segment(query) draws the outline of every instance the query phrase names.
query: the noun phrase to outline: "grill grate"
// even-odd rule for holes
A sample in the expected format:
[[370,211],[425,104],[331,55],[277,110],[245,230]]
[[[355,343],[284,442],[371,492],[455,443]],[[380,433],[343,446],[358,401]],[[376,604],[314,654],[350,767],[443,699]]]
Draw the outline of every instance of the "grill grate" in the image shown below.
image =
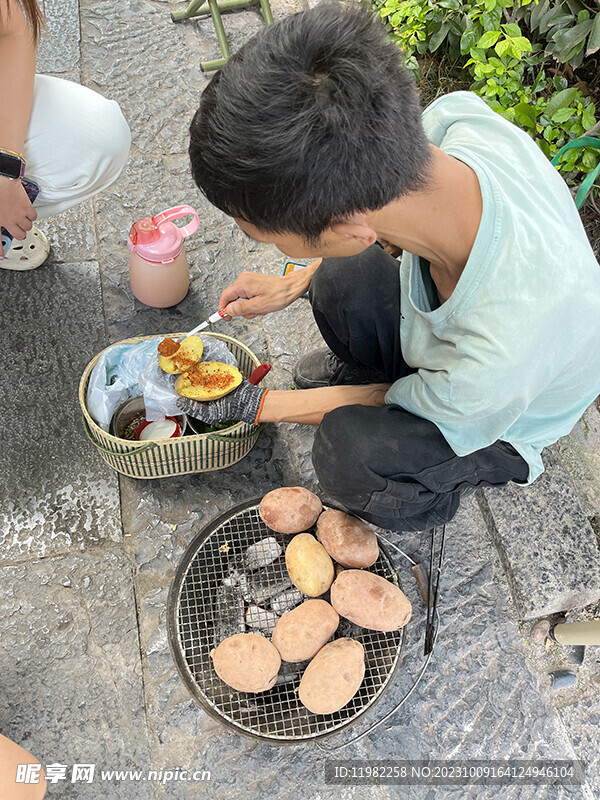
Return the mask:
[[[269,537],[276,538],[283,552],[291,537],[275,533],[264,524],[257,513],[260,498],[240,505],[215,520],[193,540],[179,565],[170,593],[168,607],[168,628],[170,645],[179,672],[192,695],[204,710],[238,732],[271,743],[295,743],[336,733],[351,724],[379,700],[390,683],[398,664],[406,630],[384,633],[365,630],[342,618],[333,638],[349,636],[360,641],[365,650],[365,676],[359,691],[349,703],[337,712],[327,715],[313,715],[300,702],[297,691],[306,662],[298,665],[282,662],[277,684],[267,692],[256,694],[238,692],[227,685],[216,674],[209,653],[224,637],[245,630],[238,627],[243,610],[254,603],[254,595],[263,599],[255,604],[269,612],[264,586],[266,575],[273,586],[272,595],[284,593],[288,579],[284,561],[281,557],[263,571],[262,580],[257,579],[258,573],[244,570],[244,554],[248,547]],[[370,570],[399,585],[390,557],[380,543],[380,558]],[[329,592],[322,598],[329,600]]]

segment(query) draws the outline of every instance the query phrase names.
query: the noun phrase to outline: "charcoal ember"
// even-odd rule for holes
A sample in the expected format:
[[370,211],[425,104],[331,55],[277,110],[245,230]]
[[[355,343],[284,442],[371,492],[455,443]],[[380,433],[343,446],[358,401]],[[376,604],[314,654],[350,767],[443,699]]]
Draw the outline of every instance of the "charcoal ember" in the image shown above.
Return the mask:
[[245,565],[247,570],[252,571],[269,565],[275,561],[282,553],[282,547],[274,537],[267,537],[248,547],[245,553]]
[[215,634],[215,644],[219,644],[224,639],[239,633],[244,633],[246,629],[245,624],[245,607],[243,599],[238,588],[225,585],[218,587],[215,593],[214,608],[214,616],[216,621]]
[[258,606],[266,600],[279,594],[292,586],[286,566],[285,561],[285,557],[282,555],[274,562],[266,567],[260,569],[253,573],[249,579],[251,600]]
[[296,663],[286,662],[282,661],[275,686],[296,682],[300,682],[303,672],[310,661],[305,661]]
[[360,640],[360,636],[364,631],[364,629],[344,618],[340,616],[340,622],[336,632],[334,638],[352,638]]
[[281,615],[297,606],[303,600],[304,596],[298,589],[294,588],[293,589],[289,589],[272,598],[271,603],[271,608],[276,614]]
[[250,605],[247,610],[245,616],[245,622],[247,626],[264,634],[270,636],[272,633],[278,621],[278,616],[273,612],[256,605]]

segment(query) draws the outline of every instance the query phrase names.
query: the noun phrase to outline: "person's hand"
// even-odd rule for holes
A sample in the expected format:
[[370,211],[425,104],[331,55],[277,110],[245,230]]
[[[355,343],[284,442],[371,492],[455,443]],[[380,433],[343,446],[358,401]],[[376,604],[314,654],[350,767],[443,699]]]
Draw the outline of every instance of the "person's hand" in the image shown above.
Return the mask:
[[31,228],[38,215],[35,211],[20,180],[12,180],[4,176],[0,176],[0,226],[4,227],[15,239],[21,240],[25,238],[26,234]]
[[177,402],[178,407],[185,413],[209,425],[214,425],[221,422],[232,420],[242,421],[251,424],[257,424],[264,398],[269,390],[251,384],[247,381],[243,381],[236,389],[225,396],[216,400],[202,402],[180,397]]
[[311,273],[301,270],[284,277],[267,275],[245,271],[229,286],[222,292],[219,302],[219,309],[225,309],[227,314],[226,319],[238,316],[250,319],[283,309],[287,307],[304,293],[308,287]]

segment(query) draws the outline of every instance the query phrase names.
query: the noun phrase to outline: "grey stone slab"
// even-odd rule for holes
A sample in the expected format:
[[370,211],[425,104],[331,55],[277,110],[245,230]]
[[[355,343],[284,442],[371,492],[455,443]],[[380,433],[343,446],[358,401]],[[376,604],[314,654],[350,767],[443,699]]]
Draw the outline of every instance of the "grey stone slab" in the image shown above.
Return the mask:
[[167,7],[147,2],[116,4],[110,0],[81,0],[81,25],[83,42],[82,73],[85,84],[118,101],[131,129],[133,145],[145,152],[185,152],[189,121],[197,107],[200,90],[207,80],[202,74],[199,66],[201,50],[195,28],[173,24]]
[[89,261],[98,259],[98,249],[96,235],[96,222],[93,201],[88,201],[49,218],[39,220],[35,223],[48,237],[51,247],[52,259],[54,263],[72,261]]
[[89,360],[104,347],[104,323],[97,262],[57,264],[50,261],[38,269],[27,272],[2,271],[0,286],[0,303],[4,346],[0,354],[0,402],[3,412],[3,445],[0,451],[0,561],[11,561],[38,556],[52,555],[121,536],[117,482],[115,476],[88,443],[83,432],[78,395],[79,380]]
[[[427,673],[407,705],[361,741],[333,754],[314,746],[271,747],[246,740],[209,718],[188,695],[174,667],[166,639],[166,605],[169,585],[188,542],[209,520],[239,499],[239,493],[229,489],[230,498],[197,477],[193,486],[141,484],[124,479],[123,496],[125,539],[137,565],[136,583],[150,725],[155,737],[152,763],[211,770],[211,782],[162,786],[158,798],[253,797],[260,791],[273,798],[398,796],[398,787],[331,787],[324,784],[324,764],[328,758],[500,758],[572,758],[572,752],[554,712],[539,693],[536,677],[526,668],[526,649],[510,611],[498,557],[486,535],[484,522],[473,498],[467,499],[448,529],[447,552],[441,586],[441,628],[433,660]],[[364,722],[328,742],[335,747],[393,708],[413,682],[422,664],[425,609],[406,561],[399,561],[403,585],[414,606],[402,667],[390,691]],[[562,789],[489,787],[486,798],[585,797],[579,786]],[[415,798],[431,797],[481,798],[481,787],[438,787],[434,788],[402,787],[402,797]],[[414,533],[392,539],[414,557],[427,559],[428,534]],[[260,471],[254,463],[250,480],[260,479]],[[261,484],[251,487],[260,494]]]
[[[36,755],[44,766],[57,763],[68,766],[67,779],[49,788],[48,796],[80,800],[114,800],[125,797],[135,800],[154,800],[151,783],[101,781],[100,770],[148,769],[150,763],[147,738],[138,634],[130,564],[123,555],[106,549],[0,568],[0,617],[3,621],[0,639],[0,730]],[[71,783],[73,764],[96,764],[93,783]]]
[[80,29],[78,0],[45,0],[44,9],[47,20],[47,25],[43,31],[37,53],[37,71],[44,73],[69,73],[78,68],[80,59]]
[[597,540],[566,471],[556,455],[547,449],[544,455],[547,470],[530,486],[522,487],[510,484],[500,489],[484,489],[478,495],[492,537],[499,551],[509,582],[517,613],[521,619],[529,619],[588,605],[600,599],[600,554]]
[[600,520],[600,397],[586,410],[571,433],[558,441],[557,448],[563,462],[570,475],[586,513],[589,518],[598,515]]

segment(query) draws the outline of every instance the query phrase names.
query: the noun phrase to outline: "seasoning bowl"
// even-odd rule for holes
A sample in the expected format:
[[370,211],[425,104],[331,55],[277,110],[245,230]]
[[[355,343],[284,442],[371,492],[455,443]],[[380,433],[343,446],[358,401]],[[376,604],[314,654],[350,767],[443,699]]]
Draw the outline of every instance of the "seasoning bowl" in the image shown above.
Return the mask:
[[[118,407],[112,417],[109,429],[109,434],[118,438],[134,441],[136,437],[136,433],[142,424],[146,422],[146,413],[143,396],[140,395],[129,399]],[[187,419],[186,415],[182,414],[174,417],[179,429],[179,436],[183,436],[187,423]]]

